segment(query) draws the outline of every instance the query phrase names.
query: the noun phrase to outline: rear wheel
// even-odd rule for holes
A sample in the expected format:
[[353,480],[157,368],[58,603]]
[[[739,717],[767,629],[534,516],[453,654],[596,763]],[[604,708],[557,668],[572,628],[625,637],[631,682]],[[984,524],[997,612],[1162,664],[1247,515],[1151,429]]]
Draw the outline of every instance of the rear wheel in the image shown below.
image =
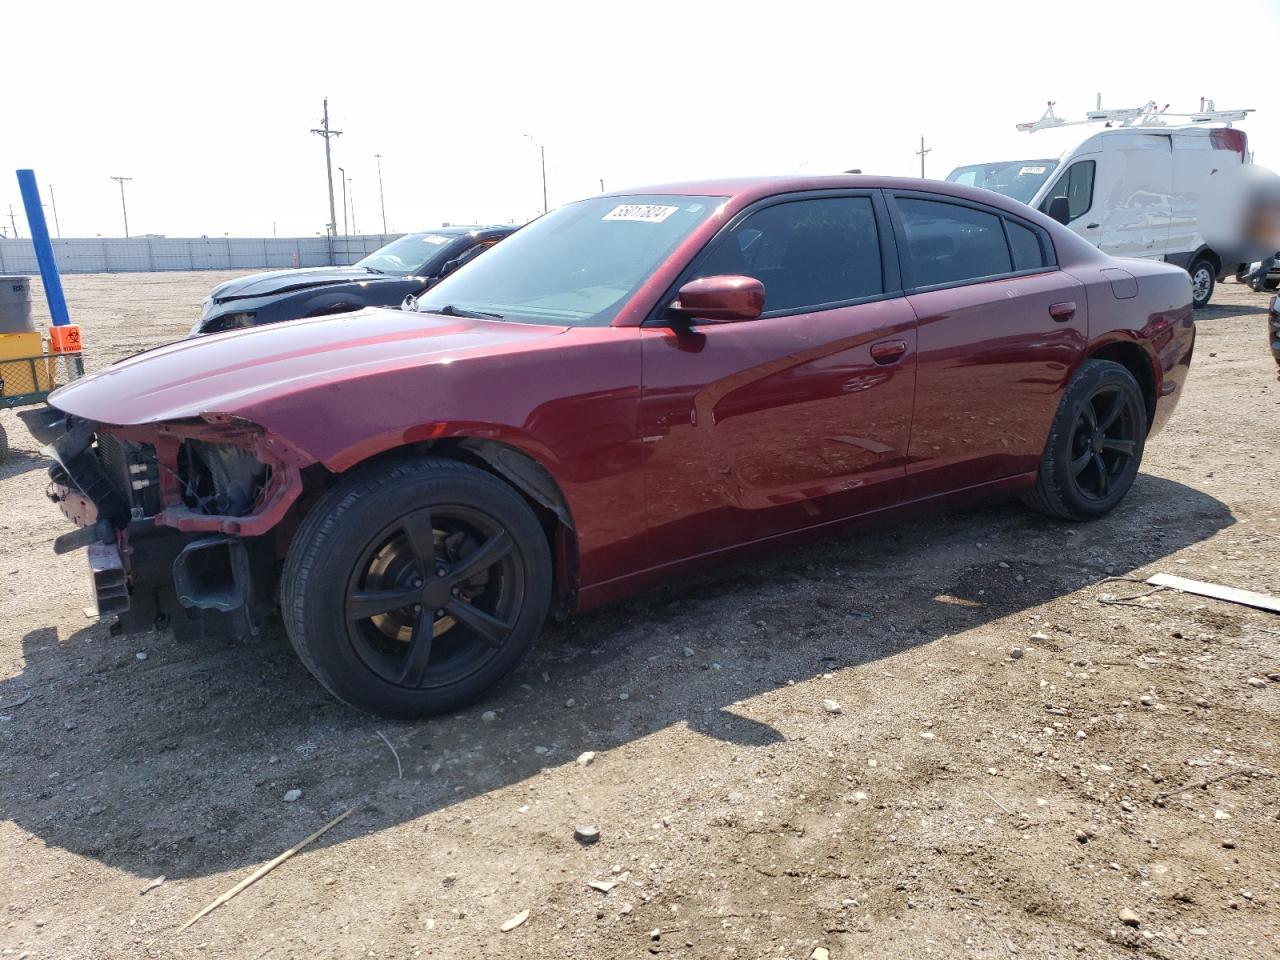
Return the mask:
[[526,501],[502,481],[474,467],[443,459],[420,458],[396,463],[354,477],[330,491],[307,516],[290,546],[282,583],[282,606],[289,637],[302,661],[332,694],[360,709],[395,717],[415,717],[458,708],[475,700],[516,666],[541,631],[549,604],[552,582],[550,553],[544,532]]
[[1192,297],[1193,307],[1198,308],[1206,306],[1209,302],[1215,289],[1216,275],[1216,269],[1212,262],[1206,259],[1201,259],[1192,264],[1189,270],[1192,286]]
[[1060,403],[1041,462],[1035,487],[1024,496],[1026,504],[1050,516],[1080,521],[1098,518],[1113,509],[1126,495],[1139,469],[1148,427],[1143,394],[1132,374],[1122,365],[1109,361],[1094,359],[1085,361],[1072,379]]

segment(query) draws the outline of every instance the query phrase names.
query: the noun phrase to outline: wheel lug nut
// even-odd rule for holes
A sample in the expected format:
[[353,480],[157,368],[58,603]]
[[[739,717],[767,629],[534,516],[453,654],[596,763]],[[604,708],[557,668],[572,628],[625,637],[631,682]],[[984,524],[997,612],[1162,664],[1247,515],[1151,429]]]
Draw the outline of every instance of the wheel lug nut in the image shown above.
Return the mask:
[[455,586],[456,587],[451,588],[451,595],[455,597],[460,596],[460,588]]
[[443,609],[435,611],[435,617],[438,619],[443,617],[445,613]]
[[412,582],[412,586],[415,588],[420,588],[423,584],[423,579],[420,577],[415,577]]
[[412,609],[416,612],[421,612],[422,608],[421,604],[414,604]]

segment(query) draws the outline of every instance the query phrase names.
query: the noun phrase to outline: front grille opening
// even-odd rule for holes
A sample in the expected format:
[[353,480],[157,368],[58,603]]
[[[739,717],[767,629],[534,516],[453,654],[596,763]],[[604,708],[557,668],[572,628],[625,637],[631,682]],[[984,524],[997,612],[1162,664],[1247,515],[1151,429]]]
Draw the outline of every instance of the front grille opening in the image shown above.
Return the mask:
[[179,451],[178,464],[184,504],[199,513],[223,516],[243,516],[251,512],[270,480],[271,470],[249,451],[231,444],[212,443],[198,440],[185,440]]

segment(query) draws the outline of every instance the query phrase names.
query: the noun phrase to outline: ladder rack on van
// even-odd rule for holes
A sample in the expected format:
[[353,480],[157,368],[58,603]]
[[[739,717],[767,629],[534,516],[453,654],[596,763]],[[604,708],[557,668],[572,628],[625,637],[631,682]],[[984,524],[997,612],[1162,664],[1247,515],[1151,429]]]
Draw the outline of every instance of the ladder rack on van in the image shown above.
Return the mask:
[[1165,118],[1186,118],[1184,122],[1192,125],[1215,122],[1225,123],[1228,128],[1234,122],[1244,120],[1254,109],[1217,110],[1212,100],[1202,101],[1201,111],[1188,113],[1168,112],[1168,104],[1159,109],[1154,101],[1149,101],[1141,107],[1088,111],[1084,120],[1069,121],[1054,115],[1055,101],[1048,102],[1047,109],[1040,119],[1034,122],[1016,124],[1016,130],[1027,132],[1056,127],[1105,122],[1111,126],[1120,128],[1169,126]]

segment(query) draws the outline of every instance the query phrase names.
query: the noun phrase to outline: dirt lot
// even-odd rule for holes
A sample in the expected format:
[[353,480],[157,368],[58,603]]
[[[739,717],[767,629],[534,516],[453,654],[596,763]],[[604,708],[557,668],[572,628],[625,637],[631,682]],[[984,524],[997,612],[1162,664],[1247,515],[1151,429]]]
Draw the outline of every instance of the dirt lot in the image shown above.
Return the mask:
[[[1265,297],[1228,283],[1201,316],[1193,374],[1175,419],[1151,445],[1135,491],[1110,519],[1082,527],[1049,522],[1013,504],[994,504],[731,567],[551,629],[533,657],[483,705],[462,715],[409,725],[375,720],[336,704],[308,677],[281,637],[240,649],[177,645],[169,635],[112,637],[83,611],[91,601],[83,555],[54,556],[50,540],[68,527],[43,496],[45,462],[12,414],[1,414],[17,450],[0,476],[0,957],[689,957],[809,958],[818,945],[844,957],[1280,957],[1280,616],[1170,592],[1112,604],[1149,588],[1106,576],[1143,577],[1161,571],[1280,594],[1280,388],[1265,339]],[[68,296],[96,365],[185,333],[217,274],[69,276]],[[313,845],[182,934],[176,929],[220,893],[349,807],[356,812]],[[575,843],[577,824],[598,826],[598,844]],[[503,922],[527,909],[528,922],[504,934]]]

